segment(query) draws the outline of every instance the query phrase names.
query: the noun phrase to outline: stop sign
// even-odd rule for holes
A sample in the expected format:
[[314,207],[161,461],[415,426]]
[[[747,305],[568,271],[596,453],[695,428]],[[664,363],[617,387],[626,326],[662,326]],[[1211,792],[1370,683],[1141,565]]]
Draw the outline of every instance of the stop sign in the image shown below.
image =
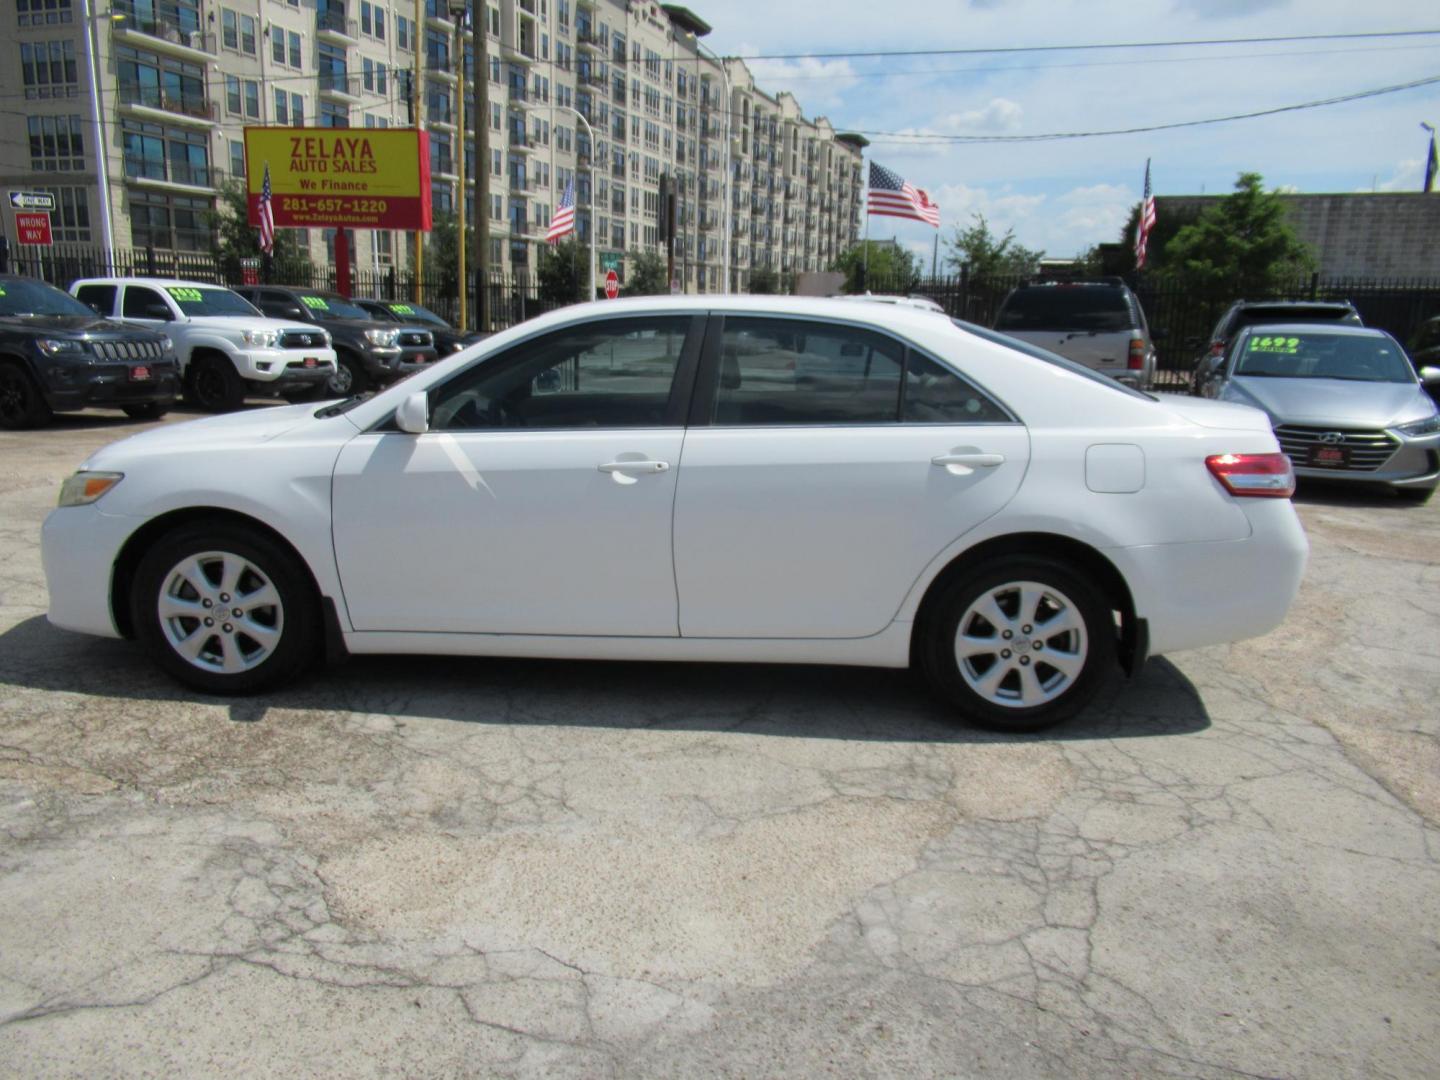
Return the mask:
[[620,284],[617,272],[613,268],[607,272],[605,279],[605,291],[607,298],[614,299],[618,297],[620,289]]

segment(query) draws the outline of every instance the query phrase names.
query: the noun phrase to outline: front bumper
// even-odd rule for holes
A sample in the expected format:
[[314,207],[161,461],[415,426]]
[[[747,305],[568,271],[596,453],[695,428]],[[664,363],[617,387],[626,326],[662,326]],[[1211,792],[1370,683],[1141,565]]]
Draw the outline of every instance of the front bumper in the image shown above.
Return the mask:
[[113,638],[122,636],[116,626],[110,602],[115,562],[126,540],[141,523],[139,519],[103,514],[97,504],[53,509],[44,521],[41,533],[41,555],[49,596],[48,620],[58,628]]
[[1436,486],[1440,479],[1440,433],[1410,438],[1393,431],[1389,433],[1400,442],[1397,448],[1377,469],[1360,469],[1316,468],[1301,463],[1291,456],[1297,478],[1369,484],[1386,484],[1394,487],[1421,488]]
[[386,383],[394,382],[425,368],[437,361],[439,353],[432,347],[393,347],[389,348],[373,348],[366,353],[367,372],[379,382]]
[[136,380],[131,376],[135,366],[115,363],[55,366],[41,372],[46,402],[55,411],[77,410],[92,406],[111,407],[157,403],[168,404],[176,400],[180,391],[178,365],[171,360],[152,365],[150,378]]
[[[298,349],[256,349],[236,354],[237,369],[242,377],[250,382],[299,386],[319,384],[335,374],[337,359],[333,348],[305,348]],[[314,358],[315,364],[311,367],[305,367],[306,358]]]

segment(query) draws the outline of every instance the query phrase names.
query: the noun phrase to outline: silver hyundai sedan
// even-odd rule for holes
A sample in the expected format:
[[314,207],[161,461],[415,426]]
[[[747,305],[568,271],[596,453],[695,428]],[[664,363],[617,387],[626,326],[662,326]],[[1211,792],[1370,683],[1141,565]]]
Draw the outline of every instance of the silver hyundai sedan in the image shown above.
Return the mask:
[[1284,324],[1250,327],[1237,337],[1203,390],[1204,396],[1255,406],[1267,413],[1283,451],[1291,457],[1297,476],[1388,484],[1402,498],[1420,502],[1428,499],[1440,481],[1440,415],[1425,389],[1440,382],[1440,369],[1427,367],[1416,372],[1399,343],[1383,330],[1347,325]]

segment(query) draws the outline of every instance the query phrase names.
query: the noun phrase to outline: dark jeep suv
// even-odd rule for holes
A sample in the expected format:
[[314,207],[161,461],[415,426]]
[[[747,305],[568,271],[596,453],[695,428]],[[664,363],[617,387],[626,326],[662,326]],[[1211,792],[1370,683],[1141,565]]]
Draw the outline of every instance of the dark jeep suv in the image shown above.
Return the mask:
[[156,419],[166,412],[179,394],[178,362],[170,339],[163,334],[102,319],[89,307],[56,288],[34,279],[0,274],[0,428],[15,430],[43,426],[55,412],[79,410],[94,406],[119,408],[134,419]]
[[425,326],[379,321],[358,305],[334,292],[270,285],[237,287],[233,289],[267,316],[315,323],[329,332],[337,360],[337,371],[326,389],[334,395],[345,396],[388,385],[438,359],[433,335]]

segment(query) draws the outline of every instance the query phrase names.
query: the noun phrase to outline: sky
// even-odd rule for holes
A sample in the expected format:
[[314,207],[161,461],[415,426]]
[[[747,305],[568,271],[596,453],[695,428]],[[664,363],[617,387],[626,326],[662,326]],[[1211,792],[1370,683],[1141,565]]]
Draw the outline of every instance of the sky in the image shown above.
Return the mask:
[[[715,28],[704,42],[719,55],[807,54],[798,59],[749,62],[763,90],[793,92],[809,117],[825,116],[840,130],[913,134],[1014,135],[1124,128],[1209,118],[1313,101],[1440,75],[1440,37],[953,56],[819,59],[815,52],[999,48],[1440,29],[1440,10],[1412,0],[1037,0],[826,0],[824,5],[767,0],[692,1],[690,7]],[[981,213],[998,234],[1013,228],[1017,240],[1052,257],[1069,257],[1119,236],[1130,209],[1140,197],[1148,157],[1156,195],[1228,192],[1240,171],[1259,171],[1268,187],[1301,192],[1420,191],[1429,143],[1420,121],[1440,125],[1440,83],[1370,99],[1262,118],[1170,131],[1047,142],[922,145],[873,133],[867,155],[929,192],[942,208],[940,259],[955,228]],[[930,261],[935,231],[924,224],[873,218],[870,238],[896,238]]]

